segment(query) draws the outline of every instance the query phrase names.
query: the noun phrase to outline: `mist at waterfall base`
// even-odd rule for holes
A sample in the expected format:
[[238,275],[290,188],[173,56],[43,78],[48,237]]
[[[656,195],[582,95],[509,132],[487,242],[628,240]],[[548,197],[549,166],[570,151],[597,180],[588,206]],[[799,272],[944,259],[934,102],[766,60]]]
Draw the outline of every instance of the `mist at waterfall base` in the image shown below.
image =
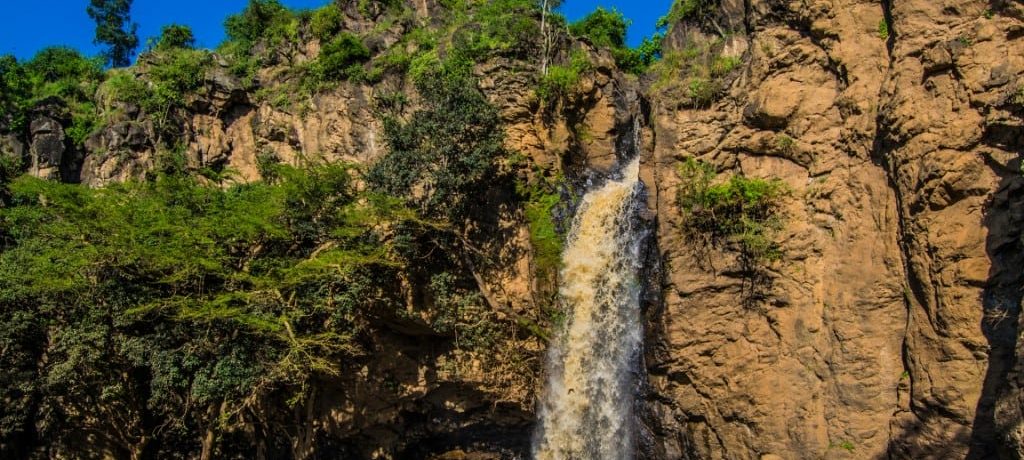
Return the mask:
[[635,428],[633,422],[633,407],[637,384],[637,368],[642,337],[640,304],[641,286],[639,279],[644,229],[637,214],[645,194],[639,178],[639,158],[629,162],[618,175],[585,194],[576,213],[563,255],[560,291],[567,313],[566,323],[549,350],[547,387],[539,406],[539,423],[534,436],[533,456],[538,460],[623,460],[633,458],[635,449]]

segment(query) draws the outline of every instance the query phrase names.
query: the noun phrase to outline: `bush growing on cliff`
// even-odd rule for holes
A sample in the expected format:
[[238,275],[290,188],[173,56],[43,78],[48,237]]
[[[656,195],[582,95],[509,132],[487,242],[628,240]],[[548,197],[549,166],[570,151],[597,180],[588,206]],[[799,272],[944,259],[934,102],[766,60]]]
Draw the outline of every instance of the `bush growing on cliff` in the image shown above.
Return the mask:
[[313,71],[321,81],[330,80],[342,80],[359,74],[363,71],[362,64],[369,60],[370,54],[368,49],[357,36],[347,33],[342,33],[332,39],[322,46],[320,54],[312,66]]
[[343,17],[341,11],[336,4],[333,2],[314,11],[310,21],[310,27],[314,36],[322,42],[326,42],[341,30]]
[[578,86],[582,74],[594,68],[586,53],[580,50],[574,50],[571,55],[569,65],[553,65],[549,67],[548,73],[541,78],[537,91],[538,96],[545,101],[552,101],[558,98],[566,96]]
[[773,239],[774,233],[781,227],[780,200],[789,192],[782,180],[749,178],[737,174],[724,181],[716,181],[717,175],[713,166],[688,158],[677,168],[681,181],[678,191],[677,202],[684,212],[685,218],[684,224],[687,231],[701,236],[710,244],[733,244],[739,251],[742,268],[748,272],[754,272],[759,264],[781,258],[780,246]]
[[534,0],[493,0],[479,3],[465,2],[451,2],[454,19],[451,25],[452,46],[472,60],[478,60],[490,53],[495,53],[526,58],[533,56],[539,49],[540,30],[539,26],[540,4]]
[[14,131],[26,129],[28,111],[44,101],[54,101],[68,109],[63,115],[70,119],[71,124],[65,131],[75,144],[81,146],[97,124],[97,111],[93,99],[97,86],[104,78],[101,58],[88,59],[75,50],[64,47],[50,47],[42,50],[22,65],[12,58],[3,59],[0,65],[5,85],[13,91],[0,96],[0,111],[7,111],[6,117],[10,120],[7,128]]
[[613,55],[619,68],[626,72],[638,75],[642,74],[648,70],[655,62],[662,58],[662,42],[664,38],[664,34],[658,33],[650,37],[645,37],[640,45],[636,48],[627,48],[625,47],[613,50]]
[[700,108],[709,106],[723,94],[729,82],[729,77],[734,75],[743,62],[741,56],[722,56],[722,40],[715,40],[701,44],[692,43],[685,49],[667,53],[663,58],[652,65],[651,69],[657,78],[652,87],[655,91],[670,92],[688,106]]
[[503,131],[498,114],[479,91],[467,68],[442,66],[425,70],[415,81],[417,91],[422,98],[422,108],[405,121],[390,115],[385,120],[385,137],[389,152],[370,169],[366,179],[374,189],[390,195],[406,197],[422,215],[457,223],[466,221],[482,190],[486,190],[497,177],[497,164],[505,155]]
[[630,22],[617,10],[607,10],[600,7],[582,19],[570,25],[569,30],[575,36],[583,37],[596,46],[610,49],[619,68],[624,71],[636,74],[641,74],[654,62],[661,57],[661,42],[664,36],[660,34],[645,38],[640,46],[634,49],[629,48],[626,44],[626,34]]
[[709,18],[717,9],[720,0],[675,0],[670,8],[669,13],[658,20],[656,24],[657,28],[670,28],[679,23],[686,20],[691,20],[699,22]]
[[267,40],[270,46],[280,45],[283,40],[295,37],[297,30],[297,19],[291,11],[277,0],[249,0],[247,6],[241,13],[229,16],[225,22],[225,32],[229,41],[235,41],[241,43],[246,50],[262,40]]
[[560,184],[561,180],[557,178],[551,181],[540,178],[534,185],[522,184],[517,184],[517,193],[524,204],[524,214],[530,230],[531,245],[534,250],[534,261],[539,277],[543,278],[553,276],[561,266],[561,255],[564,245],[564,236],[559,232],[555,214],[556,210],[561,202]]
[[569,29],[572,34],[579,37],[584,37],[597,47],[620,48],[625,47],[626,34],[630,21],[625,18],[622,13],[614,9],[609,10],[599,7],[582,19],[570,25]]
[[24,69],[13,56],[9,55],[0,56],[0,132],[20,130],[25,124],[24,106],[31,93]]
[[158,132],[163,137],[173,136],[176,131],[174,125],[178,110],[185,108],[187,96],[200,90],[205,77],[206,70],[212,62],[212,56],[208,51],[179,48],[170,49],[144,54],[145,63],[140,66],[145,70],[144,77],[140,78],[128,72],[114,72],[103,86],[104,92],[110,99],[138,105],[151,117]]
[[286,43],[297,41],[299,34],[300,18],[277,0],[250,0],[245,9],[241,13],[227,17],[225,24],[226,41],[220,45],[218,51],[230,60],[233,72],[248,82],[254,80],[257,69],[262,65],[263,57],[254,54],[254,47],[261,42],[272,49],[280,47]]
[[174,49],[192,49],[195,44],[195,37],[191,28],[184,25],[172,24],[163,27],[159,38],[158,38],[154,49],[158,51],[164,51]]

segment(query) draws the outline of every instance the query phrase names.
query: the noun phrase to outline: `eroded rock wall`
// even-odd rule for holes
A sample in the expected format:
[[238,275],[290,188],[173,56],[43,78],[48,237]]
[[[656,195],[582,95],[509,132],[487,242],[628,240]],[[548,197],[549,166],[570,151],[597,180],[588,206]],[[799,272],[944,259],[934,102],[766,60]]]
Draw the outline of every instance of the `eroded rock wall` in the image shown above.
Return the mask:
[[[1012,364],[1019,307],[1021,106],[1014,98],[1022,82],[1021,4],[976,2],[756,1],[723,3],[721,23],[740,24],[746,31],[718,46],[721,54],[743,55],[744,66],[724,78],[725,96],[708,107],[686,107],[686,87],[655,90],[655,149],[648,165],[658,185],[659,243],[667,266],[665,309],[651,326],[648,355],[656,422],[667,436],[653,456],[664,458],[996,458],[998,446],[1017,443],[994,425],[993,406],[999,394],[1009,394],[1006,372]],[[785,180],[791,191],[785,203],[785,227],[778,235],[784,257],[764,268],[760,282],[741,271],[734,252],[688,240],[677,201],[677,162],[688,155],[712,163],[723,173]],[[678,49],[709,41],[695,26],[675,27],[669,41]],[[752,282],[761,284],[760,300],[747,302]]]

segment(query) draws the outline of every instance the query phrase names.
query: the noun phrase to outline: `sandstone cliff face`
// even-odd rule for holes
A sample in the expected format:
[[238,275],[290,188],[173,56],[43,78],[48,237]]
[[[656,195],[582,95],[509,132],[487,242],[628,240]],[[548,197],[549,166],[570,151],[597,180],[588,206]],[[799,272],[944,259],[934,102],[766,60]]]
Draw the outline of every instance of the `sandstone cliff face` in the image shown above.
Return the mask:
[[[1014,97],[1022,82],[1021,4],[994,2],[722,2],[722,22],[740,24],[745,33],[725,44],[723,53],[743,54],[746,64],[728,78],[726,96],[707,109],[679,108],[672,97],[654,97],[656,144],[648,165],[658,185],[659,242],[667,267],[664,311],[653,315],[647,358],[651,376],[654,426],[667,439],[653,450],[662,458],[996,458],[997,450],[1010,459],[1019,455],[1019,391],[1007,387],[1007,372],[1014,361],[1019,306],[1021,105]],[[736,253],[700,247],[686,240],[676,200],[676,161],[694,155],[728,173],[784,178],[792,191],[786,206],[786,228],[778,235],[785,256],[764,269],[764,296],[751,307],[743,299],[749,276],[737,272]],[[678,26],[670,40],[678,49],[707,40],[701,33]],[[1006,421],[997,428],[992,410],[1000,394],[1010,394]]]
[[[670,67],[637,82],[616,70],[608,54],[589,48],[596,69],[585,74],[576,90],[552,106],[538,100],[534,90],[539,63],[497,58],[475,67],[481,88],[505,119],[509,147],[528,156],[535,165],[565,171],[576,183],[613,168],[636,118],[642,118],[643,178],[650,188],[650,210],[657,223],[657,255],[652,255],[645,360],[648,376],[642,403],[643,458],[774,459],[861,458],[1024,458],[1023,346],[1019,343],[1024,197],[1020,155],[1024,146],[1024,4],[1018,1],[723,0],[715,13],[715,27],[731,31],[726,40],[688,20],[672,26],[666,52],[692,49],[738,59],[741,64],[717,77],[722,92],[713,102],[688,103],[688,69]],[[300,417],[311,429],[299,434],[296,450],[312,455],[319,432],[352,440],[353,444],[337,451],[363,456],[419,458],[453,449],[477,449],[495,458],[527,452],[536,376],[498,387],[471,357],[453,367],[448,351],[424,351],[415,331],[399,325],[400,333],[378,340],[379,353],[360,375],[318,387],[316,410]],[[406,79],[392,76],[375,85],[344,84],[298,108],[275,106],[220,68],[207,74],[205,95],[194,100],[181,139],[192,167],[231,167],[244,181],[258,178],[258,157],[270,151],[286,162],[304,158],[371,163],[384,152],[382,127],[373,110],[377,95],[411,90]],[[675,168],[687,156],[715,165],[721,174],[784,179],[790,190],[784,202],[784,228],[775,235],[783,255],[752,273],[741,268],[736,251],[694,240],[681,230],[687,218],[676,202],[680,180]],[[68,148],[57,120],[38,116],[28,140],[0,139],[0,150],[31,155],[38,174],[98,186],[143,175],[153,165],[157,135],[144,115],[128,108],[106,129],[91,138],[82,157]],[[480,268],[482,293],[506,315],[540,315],[527,231],[518,208],[497,196],[492,234],[503,235],[485,247],[508,264]],[[315,43],[293,48],[278,67],[308,60],[319,51]],[[508,344],[529,349],[537,371],[540,342]],[[259,75],[271,87],[280,68],[269,68]],[[433,2],[415,2],[417,15],[430,15]],[[369,24],[353,13],[346,27],[356,30]],[[389,447],[379,451],[359,451],[359,444]],[[401,436],[412,431],[419,447]]]

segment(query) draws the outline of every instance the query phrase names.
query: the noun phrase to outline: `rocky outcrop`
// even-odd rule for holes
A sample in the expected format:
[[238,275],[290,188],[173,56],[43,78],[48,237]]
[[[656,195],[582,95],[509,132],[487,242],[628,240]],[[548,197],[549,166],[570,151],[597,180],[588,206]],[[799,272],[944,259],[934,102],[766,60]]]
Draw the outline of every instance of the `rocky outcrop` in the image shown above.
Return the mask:
[[[745,25],[747,46],[722,45],[720,53],[741,52],[746,63],[738,74],[728,76],[722,99],[706,109],[679,108],[671,92],[655,94],[655,148],[649,164],[658,184],[659,243],[667,266],[665,311],[654,317],[647,356],[653,390],[652,424],[665,437],[652,456],[668,458],[995,458],[1000,445],[1019,450],[1019,390],[1007,388],[1007,371],[1014,361],[1020,286],[1020,107],[1009,102],[1022,81],[1020,4],[955,2],[805,2],[754,1],[731,11],[723,1],[723,21]],[[712,163],[723,173],[784,179],[789,186],[784,229],[777,236],[785,255],[762,269],[760,281],[738,270],[735,252],[692,244],[680,230],[686,218],[676,206],[676,161],[689,155]],[[682,24],[669,39],[680,49],[709,40],[692,25]],[[1004,423],[994,424],[993,406],[1000,394],[1010,395]],[[743,299],[753,283],[762,283],[763,295],[752,307]]]

